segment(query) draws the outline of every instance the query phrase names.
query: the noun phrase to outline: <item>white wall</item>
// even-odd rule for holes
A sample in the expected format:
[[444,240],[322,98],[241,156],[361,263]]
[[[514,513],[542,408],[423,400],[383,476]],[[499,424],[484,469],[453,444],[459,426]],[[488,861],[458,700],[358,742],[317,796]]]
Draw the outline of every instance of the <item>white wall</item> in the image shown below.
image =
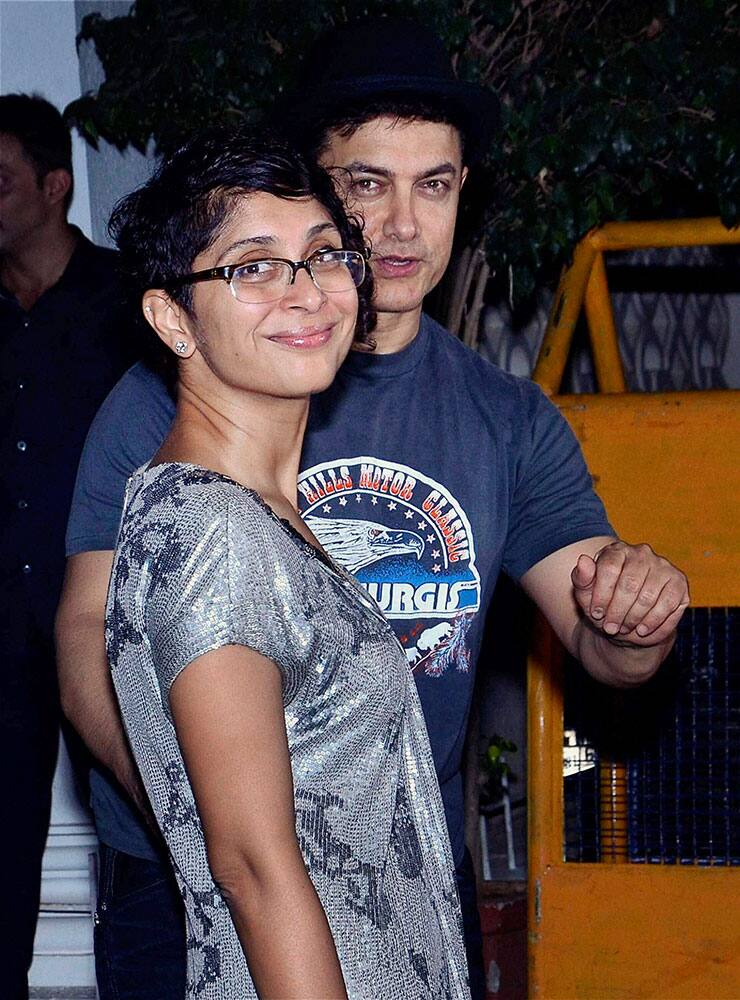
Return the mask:
[[[80,96],[80,77],[75,42],[76,31],[75,6],[73,0],[0,0],[0,92],[37,92],[62,111],[69,102]],[[78,225],[88,237],[92,231],[85,141],[75,134],[73,138],[73,168],[75,176],[75,193],[69,220]]]

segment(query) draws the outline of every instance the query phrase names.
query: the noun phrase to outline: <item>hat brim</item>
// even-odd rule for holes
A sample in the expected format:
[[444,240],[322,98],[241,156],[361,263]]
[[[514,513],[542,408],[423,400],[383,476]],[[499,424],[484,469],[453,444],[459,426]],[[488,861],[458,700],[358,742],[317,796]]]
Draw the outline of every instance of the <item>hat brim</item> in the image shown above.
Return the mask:
[[336,80],[330,84],[325,83],[299,95],[293,94],[284,99],[282,110],[285,118],[292,121],[302,132],[334,113],[340,113],[344,107],[362,102],[371,103],[385,96],[404,95],[442,99],[459,120],[465,131],[465,161],[469,165],[485,155],[499,122],[500,114],[498,98],[494,93],[476,84],[439,78],[384,75]]

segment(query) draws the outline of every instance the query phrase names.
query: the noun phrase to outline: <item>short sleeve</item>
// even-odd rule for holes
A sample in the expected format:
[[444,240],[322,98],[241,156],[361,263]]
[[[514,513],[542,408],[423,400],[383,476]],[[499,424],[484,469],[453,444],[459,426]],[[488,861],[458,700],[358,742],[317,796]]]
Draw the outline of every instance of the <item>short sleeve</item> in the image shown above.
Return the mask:
[[[238,495],[235,501],[220,493],[215,502],[213,496],[190,495],[177,509],[178,537],[167,545],[165,558],[157,568],[156,585],[145,609],[146,629],[163,704],[169,712],[169,692],[174,681],[183,669],[203,654],[226,645],[245,645],[273,661],[281,671],[285,703],[293,697],[294,672],[290,670],[286,638],[285,607],[279,592],[264,514],[256,510],[245,526],[244,498]],[[239,506],[238,528],[233,528],[232,502]]]
[[568,423],[538,387],[528,383],[527,388],[528,425],[524,428],[515,476],[515,483],[507,538],[503,560],[504,571],[517,580],[539,561],[562,547],[589,537],[614,534],[601,501],[596,494],[579,445]]
[[129,370],[113,388],[101,406],[89,430],[79,464],[66,532],[66,556],[88,551],[114,549],[123,507],[126,482],[135,470],[151,459],[161,445],[169,430],[175,411],[175,405],[163,381],[141,362]]

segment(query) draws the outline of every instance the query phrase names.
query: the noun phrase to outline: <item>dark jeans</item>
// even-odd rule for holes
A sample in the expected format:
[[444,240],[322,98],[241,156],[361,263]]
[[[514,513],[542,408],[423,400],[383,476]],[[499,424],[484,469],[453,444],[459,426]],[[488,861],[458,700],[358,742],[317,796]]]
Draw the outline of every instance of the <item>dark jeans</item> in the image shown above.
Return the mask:
[[184,1000],[186,986],[186,939],[184,907],[168,860],[152,861],[137,858],[100,844],[98,902],[95,917],[95,964],[100,1000]]
[[482,933],[477,898],[476,884],[472,858],[466,848],[463,862],[456,872],[456,878],[462,911],[464,939],[468,963],[471,996],[472,1000],[485,1000],[486,988],[482,944]]
[[[186,959],[184,909],[174,877],[166,859],[156,862],[136,858],[100,844],[99,894],[95,922],[95,948],[96,970],[100,1000],[183,1000],[186,982]],[[482,939],[473,866],[468,851],[456,874],[462,909],[466,951],[468,960],[472,1000],[484,1000],[486,991],[482,952]]]
[[0,825],[0,855],[3,861],[2,887],[0,893],[0,996],[5,1000],[26,1000],[28,994],[27,975],[32,959],[40,896],[41,864],[49,823],[52,784],[59,738],[59,714],[56,689],[56,677],[51,649],[30,629],[24,631],[22,620],[17,630],[0,621],[0,792],[3,802],[3,819]]

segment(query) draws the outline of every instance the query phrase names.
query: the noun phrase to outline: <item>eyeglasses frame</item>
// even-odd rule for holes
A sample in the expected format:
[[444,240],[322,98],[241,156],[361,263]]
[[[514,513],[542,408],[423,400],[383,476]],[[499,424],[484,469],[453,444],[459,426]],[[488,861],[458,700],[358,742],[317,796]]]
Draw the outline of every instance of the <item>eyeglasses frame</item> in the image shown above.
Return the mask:
[[363,262],[363,273],[362,280],[353,287],[358,288],[364,281],[367,273],[366,266],[370,256],[370,251],[367,247],[364,251],[342,248],[325,248],[313,252],[306,259],[298,261],[276,257],[262,258],[240,264],[219,266],[180,276],[170,280],[166,284],[167,288],[176,287],[182,284],[194,283],[212,280],[224,280],[228,284],[232,296],[239,301],[234,291],[232,283],[234,272],[240,268],[267,262],[271,262],[286,264],[291,268],[292,274],[291,279],[282,294],[277,299],[264,301],[278,301],[295,282],[298,271],[305,269],[316,288],[326,294],[335,294],[323,290],[317,282],[311,270],[311,263],[313,259],[328,252],[340,252],[357,254]]

